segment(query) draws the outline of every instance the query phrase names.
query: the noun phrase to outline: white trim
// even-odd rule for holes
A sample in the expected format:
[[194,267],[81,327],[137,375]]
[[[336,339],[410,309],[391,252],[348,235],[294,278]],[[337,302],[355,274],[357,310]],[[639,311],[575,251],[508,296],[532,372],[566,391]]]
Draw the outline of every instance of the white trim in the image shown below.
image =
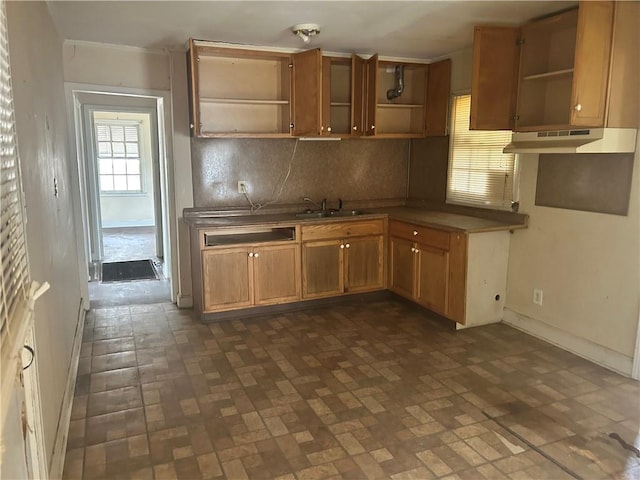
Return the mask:
[[78,369],[83,336],[86,312],[84,305],[83,299],[81,299],[76,330],[64,394],[53,450],[49,467],[49,478],[55,479],[62,478],[69,430]]
[[540,320],[523,315],[505,307],[503,318],[504,323],[550,343],[599,365],[626,376],[630,376],[632,371],[632,358],[586,339],[574,335],[547,324]]
[[[45,445],[44,427],[44,423],[42,419],[42,401],[40,387],[41,383],[39,377],[39,359],[34,328],[32,324],[25,340],[26,345],[30,345],[36,353],[32,361],[32,365],[23,372],[25,400],[25,405],[27,413],[27,418],[31,427],[27,434],[28,450],[32,454],[31,465],[33,478],[47,478],[47,457]],[[23,365],[28,364],[28,360],[24,358],[27,354],[23,352]]]
[[[78,128],[77,121],[82,104],[77,98],[77,94],[86,93],[94,93],[104,95],[144,97],[154,99],[157,103],[158,137],[160,161],[164,158],[165,165],[162,169],[166,186],[166,198],[162,199],[163,209],[165,215],[163,228],[167,233],[169,242],[164,242],[164,272],[170,278],[171,300],[176,301],[180,285],[178,263],[179,259],[178,240],[178,213],[175,207],[175,183],[173,149],[172,95],[170,90],[147,89],[90,84],[71,82],[65,82],[65,92],[67,99],[70,143],[73,152],[78,157],[78,167],[74,175],[80,190],[78,197],[78,203],[74,202],[78,223],[77,228],[83,239],[81,244],[85,245],[84,234],[87,230],[86,212],[82,210],[84,203],[82,197],[86,191],[86,185],[83,178],[85,174],[83,170],[85,162],[81,139],[77,138]],[[88,252],[84,253],[80,268],[88,273]],[[87,291],[85,299],[88,303],[88,283],[82,282],[83,292]],[[83,122],[79,121],[80,127]]]
[[178,294],[177,299],[177,306],[180,308],[191,308],[194,306],[193,301],[193,297],[192,295],[188,295]]

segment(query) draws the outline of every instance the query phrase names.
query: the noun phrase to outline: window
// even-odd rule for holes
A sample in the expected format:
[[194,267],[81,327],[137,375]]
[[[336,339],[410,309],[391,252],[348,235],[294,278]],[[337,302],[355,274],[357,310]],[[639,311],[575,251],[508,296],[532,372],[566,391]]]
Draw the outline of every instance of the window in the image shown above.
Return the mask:
[[511,140],[511,131],[469,131],[470,103],[471,95],[454,96],[452,115],[447,193],[447,202],[451,203],[499,209],[512,210],[512,202],[517,201],[514,189],[518,186],[514,178],[516,173],[516,158],[514,154],[505,154],[501,151]]
[[5,2],[0,3],[0,355],[0,372],[1,386],[0,404],[3,419],[6,411],[5,407],[16,377],[16,368],[26,333],[32,324],[33,316],[28,306],[30,279],[25,233],[25,223],[18,151],[16,139],[7,32]]
[[139,125],[128,122],[115,122],[101,123],[95,123],[98,157],[100,193],[142,193]]

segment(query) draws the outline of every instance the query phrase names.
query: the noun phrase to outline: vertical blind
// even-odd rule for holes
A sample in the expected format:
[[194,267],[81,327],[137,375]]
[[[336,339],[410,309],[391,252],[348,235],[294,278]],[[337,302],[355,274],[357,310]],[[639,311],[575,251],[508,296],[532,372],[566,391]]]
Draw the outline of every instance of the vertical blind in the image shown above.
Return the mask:
[[26,306],[28,291],[30,283],[26,247],[24,225],[24,217],[17,145],[15,132],[14,111],[11,83],[8,38],[6,20],[5,4],[3,0],[0,4],[0,209],[0,288],[1,292],[0,307],[0,335],[3,366],[2,371],[3,376],[8,375],[5,370],[8,366],[7,358],[15,354],[12,350],[19,344],[21,348],[24,339],[18,338],[29,318]]
[[449,166],[447,190],[447,202],[452,203],[500,209],[511,209],[511,205],[514,200],[514,193],[516,165],[516,158],[514,154],[505,154],[501,151],[511,140],[511,131],[469,131],[470,106],[471,95],[454,96],[452,115],[452,123],[450,141]]

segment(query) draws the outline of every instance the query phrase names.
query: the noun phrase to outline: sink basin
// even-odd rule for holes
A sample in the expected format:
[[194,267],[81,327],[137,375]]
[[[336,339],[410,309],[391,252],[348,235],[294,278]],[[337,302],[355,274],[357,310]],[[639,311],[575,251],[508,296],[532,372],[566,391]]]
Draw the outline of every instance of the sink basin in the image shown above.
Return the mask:
[[328,210],[324,211],[316,210],[306,210],[308,211],[297,213],[296,216],[298,218],[303,218],[310,219],[308,218],[344,217],[348,217],[355,216],[363,214],[363,212],[359,210]]
[[297,212],[295,216],[298,218],[323,218],[329,216],[330,212],[328,211],[306,211],[304,212],[298,213]]
[[338,211],[331,211],[328,216],[333,217],[347,217],[361,215],[363,214],[363,212],[359,210],[340,210]]

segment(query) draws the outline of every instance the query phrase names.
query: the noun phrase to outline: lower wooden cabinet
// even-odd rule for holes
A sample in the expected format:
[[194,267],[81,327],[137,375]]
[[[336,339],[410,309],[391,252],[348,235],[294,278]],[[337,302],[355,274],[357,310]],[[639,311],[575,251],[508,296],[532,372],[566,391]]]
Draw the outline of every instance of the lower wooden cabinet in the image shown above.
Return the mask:
[[299,244],[285,244],[284,245],[252,246],[207,249],[202,251],[203,301],[203,313],[234,309],[256,305],[264,305],[294,301],[300,298],[300,281]]
[[461,253],[466,260],[465,244],[454,243],[453,252],[451,246],[451,237],[456,236],[460,239],[462,235],[396,221],[391,221],[390,226],[390,269],[389,289],[453,320],[464,323],[464,309],[460,310],[453,302],[457,297],[451,285],[459,285],[458,278],[465,275],[465,265],[460,265],[455,261],[452,266],[450,260],[452,253],[458,257]]
[[413,242],[399,237],[390,236],[390,289],[403,296],[413,300],[438,313],[448,317],[449,267],[449,251],[417,242]]
[[385,258],[384,241],[384,222],[380,220],[372,220],[303,226],[301,230],[302,242],[302,252],[303,298],[316,298],[351,293],[384,289],[384,262]]

